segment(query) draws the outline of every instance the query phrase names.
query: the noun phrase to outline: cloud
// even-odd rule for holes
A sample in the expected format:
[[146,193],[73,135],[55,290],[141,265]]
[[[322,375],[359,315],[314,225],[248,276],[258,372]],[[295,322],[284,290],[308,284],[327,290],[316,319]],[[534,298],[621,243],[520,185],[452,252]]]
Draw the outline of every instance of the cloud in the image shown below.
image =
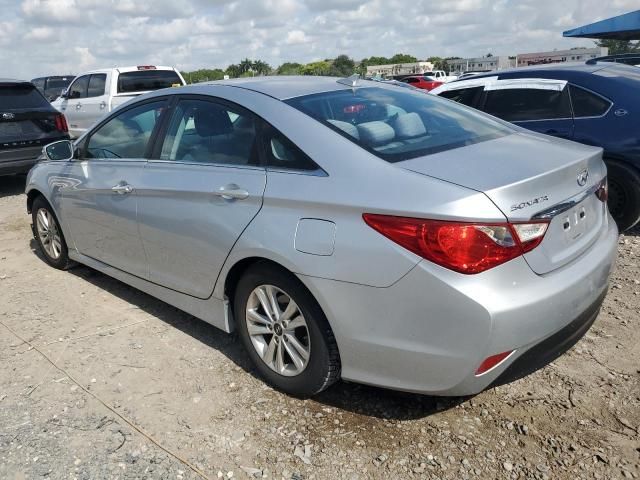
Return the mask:
[[411,54],[421,59],[431,56],[479,56],[491,51],[495,56],[594,45],[590,39],[563,39],[561,31],[637,8],[637,0],[564,0],[452,0],[445,3],[426,0],[66,0],[0,0],[0,60],[5,75],[26,78],[50,74],[79,73],[83,70],[121,65],[158,64],[173,65],[184,70],[218,67],[223,68],[246,57],[263,60],[274,66],[287,61],[307,62],[346,54],[356,59],[377,55],[390,56],[399,52]]

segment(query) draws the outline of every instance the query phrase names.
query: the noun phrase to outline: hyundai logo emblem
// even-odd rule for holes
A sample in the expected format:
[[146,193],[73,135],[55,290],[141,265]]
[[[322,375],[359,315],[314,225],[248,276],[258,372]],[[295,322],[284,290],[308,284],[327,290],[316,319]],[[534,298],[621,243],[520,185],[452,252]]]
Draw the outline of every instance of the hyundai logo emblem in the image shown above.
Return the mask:
[[2,119],[5,120],[10,120],[15,118],[15,114],[9,112],[7,113],[2,113]]
[[585,186],[588,180],[589,174],[587,169],[584,169],[584,170],[577,174],[577,182],[579,186]]

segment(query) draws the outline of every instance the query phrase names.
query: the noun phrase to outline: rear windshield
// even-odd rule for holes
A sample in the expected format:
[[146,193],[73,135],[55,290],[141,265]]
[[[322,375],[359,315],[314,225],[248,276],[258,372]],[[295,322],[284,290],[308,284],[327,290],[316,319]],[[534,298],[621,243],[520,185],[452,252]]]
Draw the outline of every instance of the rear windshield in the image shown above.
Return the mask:
[[142,70],[122,73],[118,76],[118,93],[126,93],[156,90],[171,87],[177,85],[182,85],[182,81],[176,72],[172,70]]
[[289,99],[287,103],[326,125],[368,151],[389,162],[396,162],[497,138],[513,133],[512,129],[477,111],[419,91],[415,92],[408,89],[369,87],[352,90],[343,90],[310,95]]
[[4,110],[10,110],[36,108],[47,107],[49,104],[40,92],[31,84],[0,84],[0,112]]
[[55,89],[59,88],[62,89],[66,87],[70,84],[73,79],[73,77],[69,77],[67,78],[63,78],[59,79],[55,78],[50,78],[47,80],[46,87],[48,89]]

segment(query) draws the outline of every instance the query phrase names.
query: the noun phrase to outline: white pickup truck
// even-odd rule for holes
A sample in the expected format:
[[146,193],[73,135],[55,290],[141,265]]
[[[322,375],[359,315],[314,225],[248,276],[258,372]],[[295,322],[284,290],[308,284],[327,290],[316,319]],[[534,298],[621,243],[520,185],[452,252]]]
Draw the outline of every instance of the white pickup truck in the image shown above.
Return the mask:
[[422,75],[430,77],[437,81],[444,83],[446,83],[450,81],[456,80],[458,77],[454,75],[447,75],[445,71],[439,70],[433,70],[435,71],[426,72]]
[[172,67],[144,65],[139,66],[103,69],[85,72],[77,76],[62,95],[51,104],[65,115],[69,129],[69,133],[72,138],[76,138],[83,134],[87,129],[103,116],[122,104],[134,97],[151,91],[169,87],[185,85],[185,81],[179,72]]

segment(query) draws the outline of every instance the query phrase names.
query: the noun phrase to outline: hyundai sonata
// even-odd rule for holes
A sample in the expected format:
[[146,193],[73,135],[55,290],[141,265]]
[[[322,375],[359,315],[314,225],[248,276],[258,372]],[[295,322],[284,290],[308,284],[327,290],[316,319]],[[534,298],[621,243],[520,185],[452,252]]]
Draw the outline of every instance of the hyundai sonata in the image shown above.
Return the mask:
[[47,263],[62,270],[77,261],[146,292],[228,332],[236,330],[257,370],[270,384],[293,395],[314,395],[340,379],[409,391],[441,395],[472,394],[554,358],[584,334],[598,314],[616,253],[617,229],[606,208],[607,184],[601,149],[539,135],[437,97],[378,83],[352,79],[276,77],[201,84],[151,93],[122,106],[94,126],[75,142],[61,141],[45,147],[45,158],[30,172],[26,189],[36,240]]

